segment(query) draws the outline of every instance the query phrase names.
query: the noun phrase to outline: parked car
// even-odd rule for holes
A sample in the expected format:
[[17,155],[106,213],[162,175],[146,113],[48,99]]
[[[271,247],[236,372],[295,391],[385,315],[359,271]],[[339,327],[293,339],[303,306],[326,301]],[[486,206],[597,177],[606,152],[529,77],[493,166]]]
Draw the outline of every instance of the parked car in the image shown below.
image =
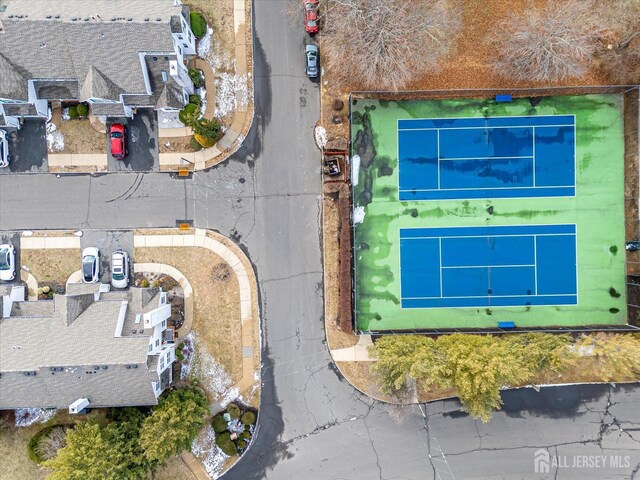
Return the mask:
[[310,34],[314,34],[319,31],[318,16],[318,0],[304,0],[305,24],[305,30]]
[[86,283],[97,283],[100,278],[100,252],[98,248],[94,247],[86,247],[82,253],[82,269],[83,281]]
[[640,241],[630,241],[626,243],[625,247],[627,251],[636,251],[640,250]]
[[114,158],[118,160],[122,160],[126,157],[127,153],[126,142],[126,129],[124,125],[120,123],[115,123],[110,126],[110,143],[111,153]]
[[128,254],[125,250],[118,249],[112,254],[111,269],[111,283],[114,288],[126,288],[129,283],[129,273],[130,263]]
[[306,60],[306,73],[309,78],[315,78],[319,75],[318,60],[318,46],[311,44],[307,45],[305,50]]
[[0,168],[7,167],[9,164],[9,153],[7,136],[5,130],[0,130]]
[[16,276],[16,258],[15,249],[12,244],[2,244],[0,247],[0,280],[5,281],[9,281],[13,280]]

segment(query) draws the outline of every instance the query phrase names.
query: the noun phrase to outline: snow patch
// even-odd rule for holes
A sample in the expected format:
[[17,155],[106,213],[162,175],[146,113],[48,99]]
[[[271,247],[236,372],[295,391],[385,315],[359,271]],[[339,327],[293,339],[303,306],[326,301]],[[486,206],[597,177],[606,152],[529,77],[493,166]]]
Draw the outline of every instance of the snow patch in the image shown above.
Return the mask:
[[199,95],[201,99],[201,108],[200,106],[201,115],[204,115],[206,111],[207,100],[206,93],[206,88],[202,87],[196,90],[196,91]]
[[48,147],[49,152],[58,152],[64,150],[64,136],[62,132],[58,131],[56,126],[52,123],[46,123],[46,136]]
[[316,128],[315,126],[314,135],[316,144],[321,150],[327,143],[327,134],[326,129],[322,126],[317,126]]
[[69,115],[69,107],[66,107],[62,109],[61,116],[62,120],[66,121],[71,120],[71,117]]
[[197,55],[202,58],[206,58],[210,54],[211,48],[211,44],[213,29],[209,26],[207,26],[207,30],[205,35],[198,41],[197,49]]
[[355,187],[358,185],[358,178],[361,159],[360,159],[359,155],[354,155],[351,160],[352,164],[352,177],[351,175],[352,182],[352,186]]
[[221,451],[219,447],[215,443],[215,433],[211,425],[207,425],[200,433],[193,442],[191,446],[192,453],[199,458],[208,474],[212,479],[216,479],[220,477],[225,462],[229,457]]
[[242,107],[246,107],[249,100],[249,93],[247,85],[248,79],[246,74],[242,75],[224,72],[215,75],[215,83],[216,103],[215,116],[220,119]]
[[361,223],[364,221],[365,215],[365,210],[363,206],[359,206],[353,209],[353,223],[356,224]]
[[181,361],[180,380],[184,380],[189,376],[190,367],[194,352],[194,336],[193,332],[189,332],[182,340],[180,343],[185,344],[181,351],[181,352],[185,359]]
[[27,427],[36,423],[45,423],[56,415],[56,409],[27,408],[20,408],[15,410],[15,427]]
[[222,365],[218,364],[213,357],[201,346],[194,340],[194,352],[190,367],[189,376],[199,381],[203,388],[214,395],[214,401],[225,407],[232,401],[238,397],[240,391],[235,387],[231,387],[233,381]]
[[179,119],[179,111],[164,111],[161,109],[157,110],[158,120],[158,125],[160,129],[165,128],[184,128],[185,126]]

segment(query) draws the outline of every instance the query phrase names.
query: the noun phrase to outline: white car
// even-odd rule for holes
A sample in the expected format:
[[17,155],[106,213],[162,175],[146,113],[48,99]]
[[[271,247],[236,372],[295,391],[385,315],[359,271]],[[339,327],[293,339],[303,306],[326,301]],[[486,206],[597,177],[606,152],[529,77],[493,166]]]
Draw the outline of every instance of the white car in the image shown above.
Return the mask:
[[100,252],[98,248],[94,247],[86,247],[82,253],[82,271],[83,281],[86,283],[97,283],[100,278]]
[[6,133],[4,130],[0,130],[0,168],[7,167],[9,164],[9,157],[8,142]]
[[111,283],[113,287],[122,289],[127,287],[129,283],[129,272],[130,262],[128,253],[124,250],[118,249],[112,254],[111,269]]
[[16,276],[16,259],[15,248],[10,244],[2,244],[0,247],[0,281],[9,281],[13,280]]

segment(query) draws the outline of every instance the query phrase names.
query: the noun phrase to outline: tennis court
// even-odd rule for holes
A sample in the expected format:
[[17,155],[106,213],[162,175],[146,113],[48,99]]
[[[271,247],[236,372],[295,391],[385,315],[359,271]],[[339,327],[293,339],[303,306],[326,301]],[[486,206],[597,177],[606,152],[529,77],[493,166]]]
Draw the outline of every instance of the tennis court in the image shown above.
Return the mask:
[[352,201],[355,326],[359,332],[388,332],[422,330],[499,328],[501,324],[514,324],[517,328],[564,327],[591,325],[619,325],[627,323],[627,297],[625,267],[625,184],[623,100],[619,94],[515,98],[510,102],[497,102],[493,97],[429,100],[352,99]]
[[400,229],[400,263],[402,308],[484,307],[499,306],[556,305],[577,305],[576,236],[576,225],[523,225],[517,226],[422,228]]
[[423,119],[398,119],[399,200],[431,200],[448,199],[575,196],[575,115],[552,115],[547,116]]

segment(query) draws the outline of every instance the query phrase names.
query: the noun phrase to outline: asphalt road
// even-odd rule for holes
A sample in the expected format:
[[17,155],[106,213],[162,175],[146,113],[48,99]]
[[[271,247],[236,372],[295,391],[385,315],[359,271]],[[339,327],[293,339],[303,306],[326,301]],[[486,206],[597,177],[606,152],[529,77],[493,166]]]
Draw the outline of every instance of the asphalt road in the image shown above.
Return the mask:
[[[318,86],[304,75],[304,31],[291,26],[282,12],[283,1],[256,0],[255,88],[256,120],[240,151],[226,163],[187,180],[156,173],[61,176],[49,175],[0,177],[0,229],[70,228],[87,230],[114,229],[175,225],[178,219],[192,219],[196,226],[215,230],[234,239],[248,254],[257,271],[263,327],[263,384],[259,431],[253,446],[224,478],[288,480],[300,478],[345,480],[498,479],[580,478],[585,479],[630,478],[640,467],[640,386],[575,386],[510,392],[504,395],[505,407],[489,424],[474,421],[462,412],[457,401],[436,402],[427,406],[393,407],[376,402],[357,392],[336,373],[326,349],[323,320],[320,234],[320,155],[313,143],[312,128],[319,115]],[[622,455],[623,468],[569,468],[579,455]],[[534,473],[534,454],[541,447],[570,466],[549,468],[549,473]]]

